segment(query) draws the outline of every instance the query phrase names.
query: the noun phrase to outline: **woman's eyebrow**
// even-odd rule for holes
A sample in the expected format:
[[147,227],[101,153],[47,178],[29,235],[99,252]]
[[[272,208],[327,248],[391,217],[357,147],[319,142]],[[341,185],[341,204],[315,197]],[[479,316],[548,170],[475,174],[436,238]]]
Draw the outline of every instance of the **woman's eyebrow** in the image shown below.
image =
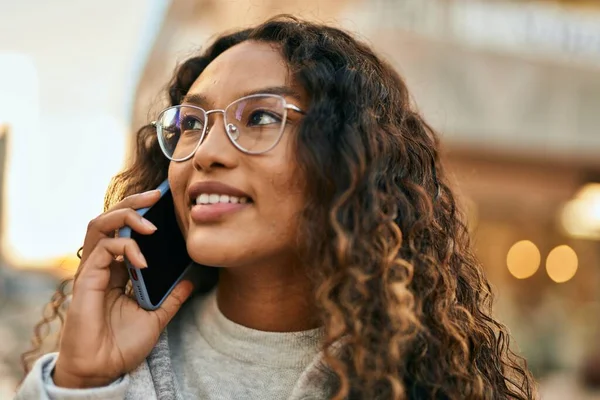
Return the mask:
[[283,96],[291,97],[301,102],[301,95],[295,90],[290,87],[286,86],[273,86],[271,87],[267,87],[249,91],[242,93],[241,97],[253,95],[258,94],[271,94]]
[[[302,101],[301,96],[297,91],[287,86],[274,86],[270,87],[266,87],[247,91],[239,95],[239,98],[252,95],[261,94],[271,94],[294,98],[296,101]],[[207,107],[212,104],[207,97],[199,93],[189,93],[183,98],[182,103],[190,104],[202,107]]]
[[204,95],[197,93],[189,94],[189,93],[184,96],[184,97],[181,103],[185,103],[195,105],[200,107],[204,107],[208,106],[210,102],[208,100]]

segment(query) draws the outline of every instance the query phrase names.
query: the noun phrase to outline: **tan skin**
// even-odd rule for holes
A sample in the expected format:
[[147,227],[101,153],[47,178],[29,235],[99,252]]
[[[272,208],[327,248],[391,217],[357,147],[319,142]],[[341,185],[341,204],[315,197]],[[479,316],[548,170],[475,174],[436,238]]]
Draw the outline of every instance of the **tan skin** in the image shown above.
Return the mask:
[[[303,204],[302,184],[293,161],[293,132],[302,117],[300,113],[290,112],[286,129],[280,143],[268,153],[258,156],[245,154],[235,148],[226,136],[221,114],[213,114],[207,137],[192,158],[184,162],[171,162],[168,175],[174,200],[177,217],[185,237],[189,254],[197,263],[221,266],[217,295],[218,307],[227,318],[239,324],[259,330],[282,332],[300,331],[316,327],[314,305],[311,301],[311,287],[295,255],[297,218]],[[112,232],[126,225],[143,234],[150,234],[155,230],[133,211],[151,205],[159,199],[158,192],[152,191],[127,198],[91,222],[86,235],[82,260],[75,279],[73,295],[65,323],[53,378],[57,386],[79,388],[104,386],[137,367],[149,354],[162,331],[193,291],[193,285],[188,281],[181,282],[157,311],[145,311],[123,292],[128,278],[123,264],[113,260],[117,256],[126,256],[136,267],[143,268],[146,262],[132,239],[110,237]],[[188,94],[201,94],[209,104],[201,104],[206,109],[223,108],[246,93],[272,87],[283,87],[295,92],[294,96],[285,96],[287,101],[303,109],[307,108],[306,99],[301,90],[294,86],[285,62],[275,47],[263,43],[245,42],[226,51],[211,63],[193,85]],[[247,192],[253,200],[251,205],[209,224],[198,224],[190,218],[190,202],[187,189],[191,183],[208,180],[221,182]]]
[[[194,260],[203,264],[225,266],[219,276],[218,303],[221,310],[232,321],[256,329],[270,331],[296,331],[311,328],[307,323],[313,313],[307,303],[309,286],[298,265],[294,249],[296,230],[295,218],[303,204],[303,197],[299,183],[294,174],[297,169],[293,162],[292,133],[303,115],[289,111],[286,131],[276,147],[263,155],[246,155],[234,147],[226,135],[221,114],[214,114],[207,137],[192,159],[186,162],[170,164],[169,176],[178,218],[187,240],[188,251]],[[188,96],[201,95],[208,100],[208,104],[197,104],[206,109],[223,108],[245,94],[275,87],[289,87],[290,80],[286,65],[278,51],[268,44],[245,42],[227,51],[210,64],[189,90]],[[190,217],[190,201],[186,190],[191,183],[216,180],[248,193],[253,200],[253,204],[235,215],[227,216],[215,224],[195,224]],[[285,100],[303,109],[307,109],[300,90],[295,90],[298,94],[297,98],[287,96]]]

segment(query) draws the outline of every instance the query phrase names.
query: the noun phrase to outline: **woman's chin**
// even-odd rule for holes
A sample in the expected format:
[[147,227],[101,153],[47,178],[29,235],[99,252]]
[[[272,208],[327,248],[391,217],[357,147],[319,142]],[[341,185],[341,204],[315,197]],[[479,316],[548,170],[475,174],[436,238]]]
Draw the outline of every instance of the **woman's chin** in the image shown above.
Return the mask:
[[220,239],[214,237],[188,237],[186,241],[188,254],[194,262],[203,265],[218,267],[227,267],[236,264],[236,259],[239,258],[236,250],[238,250],[232,241],[218,240]]
[[234,229],[227,227],[195,227],[187,232],[186,239],[186,245],[188,253],[192,260],[199,264],[218,267],[238,267],[250,264],[254,264],[277,253],[279,246],[278,240],[272,240],[256,231],[244,230],[238,227]]
[[224,257],[223,253],[219,252],[214,248],[211,249],[207,248],[196,248],[190,249],[188,246],[188,253],[193,261],[198,264],[214,267],[225,267],[229,266],[232,261],[230,257]]

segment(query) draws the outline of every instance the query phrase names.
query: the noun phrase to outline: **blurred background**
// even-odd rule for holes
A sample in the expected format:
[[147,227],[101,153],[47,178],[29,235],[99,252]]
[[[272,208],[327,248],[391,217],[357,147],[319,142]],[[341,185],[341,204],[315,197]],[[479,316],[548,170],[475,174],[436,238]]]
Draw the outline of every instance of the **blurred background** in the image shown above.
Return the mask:
[[600,399],[600,1],[452,0],[133,0],[80,1],[76,0],[0,0],[0,309],[0,399],[10,398],[21,375],[20,354],[28,348],[33,326],[42,317],[45,305],[61,280],[72,275],[78,263],[75,254],[83,240],[88,221],[102,212],[103,195],[111,177],[126,164],[134,129],[152,119],[165,103],[162,91],[177,64],[197,52],[216,32],[252,24],[279,13],[290,13],[347,28],[372,45],[402,73],[419,108],[441,135],[445,160],[470,219],[476,250],[497,293],[496,314],[509,328],[540,384],[543,399]]

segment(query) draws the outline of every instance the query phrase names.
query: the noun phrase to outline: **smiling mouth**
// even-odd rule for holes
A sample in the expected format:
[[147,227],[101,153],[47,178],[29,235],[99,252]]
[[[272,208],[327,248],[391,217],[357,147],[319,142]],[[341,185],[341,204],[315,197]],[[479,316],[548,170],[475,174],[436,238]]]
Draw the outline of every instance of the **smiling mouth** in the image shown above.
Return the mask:
[[224,204],[241,204],[252,203],[252,199],[244,196],[240,197],[236,196],[221,194],[212,194],[204,193],[199,195],[192,201],[192,205],[201,205]]

